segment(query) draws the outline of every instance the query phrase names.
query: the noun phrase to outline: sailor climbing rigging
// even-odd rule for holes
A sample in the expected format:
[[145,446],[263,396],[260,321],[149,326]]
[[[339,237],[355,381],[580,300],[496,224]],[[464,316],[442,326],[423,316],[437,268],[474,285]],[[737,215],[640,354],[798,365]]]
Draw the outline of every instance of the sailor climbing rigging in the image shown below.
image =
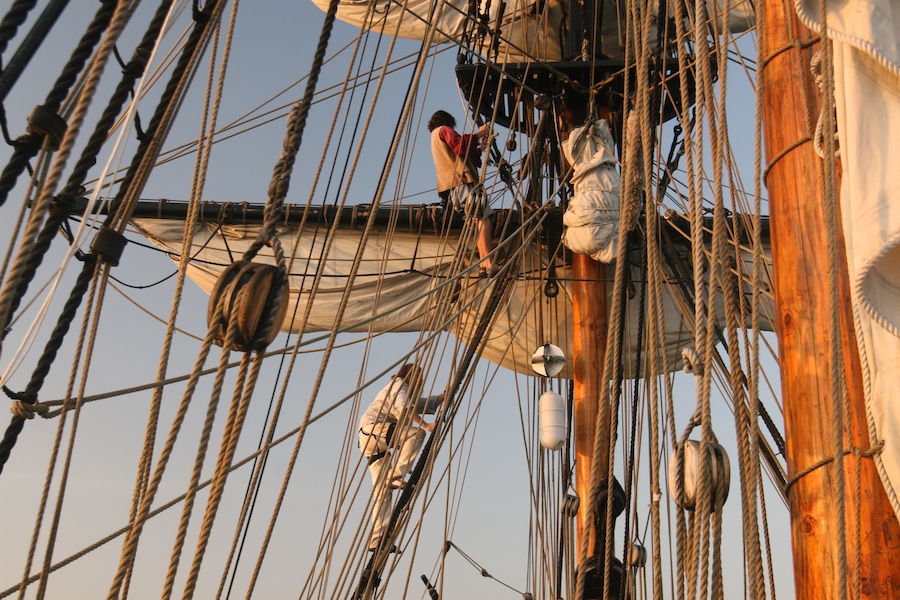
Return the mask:
[[431,396],[419,402],[410,401],[409,393],[418,389],[423,381],[421,368],[413,364],[406,364],[401,367],[386,387],[382,389],[361,417],[359,432],[359,447],[368,462],[374,490],[372,513],[372,530],[369,543],[369,550],[374,552],[378,548],[389,524],[392,510],[392,490],[405,488],[408,484],[404,479],[413,464],[427,432],[435,430],[435,424],[424,421],[417,412],[432,413],[443,403],[444,395]]
[[438,191],[439,196],[457,211],[476,221],[476,245],[480,261],[480,272],[484,275],[493,275],[496,269],[489,255],[493,248],[491,218],[492,211],[479,180],[477,169],[481,166],[480,152],[483,148],[483,144],[489,139],[490,129],[487,124],[481,126],[475,133],[460,135],[455,129],[456,121],[453,116],[442,110],[438,110],[432,116],[427,126],[431,134],[431,148],[436,170]]

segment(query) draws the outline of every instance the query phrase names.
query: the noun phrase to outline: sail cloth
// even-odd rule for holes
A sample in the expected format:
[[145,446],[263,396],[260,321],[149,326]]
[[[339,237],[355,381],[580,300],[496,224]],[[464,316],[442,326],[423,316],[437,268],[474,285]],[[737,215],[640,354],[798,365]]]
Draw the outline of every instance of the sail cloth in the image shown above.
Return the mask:
[[[474,19],[468,15],[470,0],[339,0],[337,18],[354,26],[404,38],[425,40],[430,25],[434,27],[433,41],[437,43],[449,41],[463,44],[484,56],[488,56],[500,63],[517,63],[535,61],[552,62],[580,58],[581,47],[576,48],[574,53],[564,50],[569,28],[566,22],[568,0],[509,0],[505,2],[486,0],[474,0],[480,14],[487,10],[486,27],[480,37],[473,34]],[[607,59],[624,58],[624,39],[620,32],[620,20],[624,18],[625,9],[612,0],[600,3],[602,14],[600,18],[600,50]],[[727,25],[733,33],[747,30],[754,22],[753,6],[751,0],[706,0],[709,16],[718,15],[728,6]],[[329,0],[312,0],[323,12],[328,10]],[[658,0],[652,3],[655,21],[659,4]],[[496,55],[487,51],[496,42]],[[499,40],[493,39],[499,31]]]
[[[462,42],[467,36],[469,45],[477,43],[473,34],[473,20],[468,17],[469,0],[449,0],[445,2],[430,0],[339,0],[337,18],[354,26],[404,38],[425,40],[430,24],[434,27],[433,42]],[[564,12],[561,0],[549,0],[542,2],[531,0],[513,0],[507,3],[490,2],[489,32],[496,31],[501,3],[503,7],[500,36],[503,40],[498,47],[498,61],[503,62],[524,62],[532,60],[560,61],[563,54],[561,29]],[[486,55],[493,38],[489,35],[481,40],[481,53]],[[324,11],[328,10],[329,0],[313,0],[314,4]],[[481,0],[478,5],[486,4]]]
[[575,190],[562,219],[566,229],[562,238],[567,247],[574,252],[590,256],[597,261],[610,264],[617,256],[617,246],[621,179],[617,169],[617,163],[613,149],[614,145],[607,121],[598,119],[588,125],[576,128],[562,145],[564,155],[573,168],[572,183]]
[[[469,277],[461,281],[459,293],[449,309],[435,302],[439,286],[447,282],[459,239],[433,234],[371,231],[342,321],[335,323],[338,307],[349,281],[348,272],[360,243],[360,230],[347,227],[336,230],[326,261],[319,259],[324,247],[324,235],[309,228],[302,235],[295,226],[283,226],[277,233],[288,256],[296,244],[296,258],[290,268],[290,304],[281,330],[298,333],[306,310],[311,309],[304,333],[327,332],[335,328],[355,332],[415,332],[437,329],[450,331],[461,340],[468,341],[478,324],[492,280]],[[520,272],[488,333],[482,358],[522,374],[533,374],[530,357],[539,346],[549,342],[561,347],[567,356],[572,358],[571,271],[560,263],[557,267],[559,294],[551,299],[543,295],[548,268],[546,249],[524,251]],[[258,226],[224,226],[218,230],[215,223],[203,222],[196,224],[187,275],[209,294],[223,269],[241,256],[258,235]],[[672,370],[681,369],[681,350],[692,343],[693,307],[679,300],[677,288],[664,290],[665,349]],[[131,222],[146,237],[177,260],[182,248],[184,220],[141,218]],[[623,372],[629,377],[637,376],[641,348],[638,301],[627,303],[624,342]],[[323,275],[313,298],[310,291],[320,261]],[[255,260],[274,263],[270,250],[264,247]],[[632,277],[638,299],[641,293],[640,273],[636,269]],[[570,364],[559,376],[571,377]],[[448,315],[453,318],[448,322],[439,322]]]
[[[900,170],[896,169],[900,161],[900,37],[900,0],[826,1],[827,23],[834,44],[835,94],[842,175],[841,184],[841,207],[848,258],[855,326],[863,372],[867,411],[874,424],[873,445],[883,440],[884,451],[874,457],[895,512],[900,518],[900,504],[897,497],[900,486]],[[800,17],[811,29],[818,30],[819,1],[806,0],[797,6]]]

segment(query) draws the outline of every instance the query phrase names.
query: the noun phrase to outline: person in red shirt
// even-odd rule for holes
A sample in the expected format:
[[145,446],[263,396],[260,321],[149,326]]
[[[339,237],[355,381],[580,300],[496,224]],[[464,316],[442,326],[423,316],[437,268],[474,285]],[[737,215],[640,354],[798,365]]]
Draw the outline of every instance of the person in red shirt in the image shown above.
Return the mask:
[[483,188],[479,184],[479,178],[477,170],[481,165],[482,144],[486,141],[490,133],[489,125],[483,125],[473,134],[459,134],[455,129],[456,121],[454,117],[445,111],[439,110],[434,113],[427,126],[431,134],[431,148],[435,164],[439,196],[457,211],[464,213],[467,218],[476,219],[476,245],[480,261],[480,274],[493,276],[496,270],[490,256],[493,247],[491,222],[489,218],[492,211],[486,200]]

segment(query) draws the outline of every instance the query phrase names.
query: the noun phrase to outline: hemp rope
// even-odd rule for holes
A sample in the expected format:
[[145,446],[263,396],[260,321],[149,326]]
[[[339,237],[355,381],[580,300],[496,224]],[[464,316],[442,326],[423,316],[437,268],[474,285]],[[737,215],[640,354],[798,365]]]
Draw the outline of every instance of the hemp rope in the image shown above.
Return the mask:
[[[288,465],[282,487],[278,495],[272,515],[248,589],[251,594],[262,566],[262,561],[274,530],[275,521],[282,505],[291,473],[294,467],[304,436],[307,424],[312,412],[331,353],[336,334],[333,330],[314,383],[302,425]],[[340,323],[346,308],[350,288],[353,284],[362,256],[362,250],[371,231],[374,214],[379,204],[386,185],[386,175],[389,171],[398,147],[398,135],[403,129],[411,108],[411,98],[407,97],[385,165],[382,177],[374,196],[373,210],[361,236],[360,245],[351,267],[347,285],[336,314],[335,322]],[[423,50],[420,56],[410,88],[412,90],[416,89],[427,54],[427,43],[423,43]],[[323,29],[323,38],[327,27],[330,31],[330,25],[333,21],[337,6],[336,0],[331,1],[326,18],[326,25]],[[347,178],[351,180],[359,161],[359,150]],[[372,116],[370,111],[364,127],[364,132],[368,130]],[[382,76],[376,88],[375,95],[379,94],[384,80]],[[387,53],[388,61],[396,39],[393,39]],[[342,204],[346,199],[346,190],[341,200]],[[326,244],[334,237],[329,235]]]
[[[50,490],[53,484],[56,465],[62,445],[68,410],[60,420],[50,455],[50,461],[42,490],[42,494],[38,509],[31,542],[29,548],[22,582],[19,587],[20,594],[23,594],[26,585],[24,581],[33,564],[44,516],[49,502]],[[85,341],[88,335],[89,311],[86,310],[82,321],[76,346],[76,358],[71,369],[67,386],[66,396],[71,397],[73,392],[77,376],[78,357],[83,349]],[[92,305],[96,291],[96,283],[93,279],[88,294],[88,306]],[[46,581],[46,567],[42,572],[41,582]],[[49,547],[44,560],[45,566],[49,558],[50,552]],[[60,490],[65,490],[61,485]],[[61,502],[58,497],[57,503]]]
[[[173,451],[175,442],[185,417],[186,413],[199,379],[200,373],[216,337],[219,327],[223,320],[222,308],[220,305],[211,321],[180,404],[174,418],[165,444],[161,450],[154,473],[141,500],[140,508],[123,544],[119,568],[112,583],[109,596],[111,600],[115,599],[136,550],[136,547],[169,459]],[[235,334],[231,331],[237,326],[234,320],[229,326],[222,352],[223,360],[228,354],[226,350],[233,341]],[[218,396],[222,385],[217,381],[212,393]]]
[[191,31],[148,125],[131,162],[119,186],[119,190],[112,202],[103,227],[120,234],[124,231],[139,197],[142,193],[194,74],[196,65],[208,42],[215,24],[220,20],[224,3],[219,0],[208,0],[202,9],[194,12],[195,25]]
[[20,291],[20,283],[28,278],[28,270],[32,260],[33,244],[38,235],[38,230],[51,202],[53,191],[60,179],[98,85],[100,77],[112,48],[119,35],[124,28],[130,13],[123,9],[118,9],[115,14],[108,34],[101,45],[97,59],[93,63],[83,86],[54,162],[34,202],[25,232],[20,243],[20,250],[8,273],[6,284],[0,294],[0,323],[8,323],[12,312],[12,305],[17,302],[16,296],[25,291]]
[[[835,457],[842,451],[848,392],[844,373],[843,348],[841,339],[840,296],[837,273],[839,273],[837,239],[840,225],[837,220],[836,166],[833,159],[822,160],[821,184],[823,193],[826,239],[828,299],[830,336],[829,341],[830,385],[832,404],[832,437]],[[828,29],[823,26],[822,37],[823,59],[821,63],[822,75],[824,152],[827,157],[835,156],[836,127],[835,122],[833,57]],[[834,541],[837,550],[839,598],[847,598],[848,556],[845,505],[845,474],[843,461],[835,461],[835,513],[837,524]],[[825,2],[821,2],[819,17],[823,24],[827,23]],[[855,587],[859,593],[859,581]]]
[[[57,117],[67,95],[71,93],[79,75],[91,57],[93,49],[97,44],[108,27],[113,16],[116,2],[101,2],[91,22],[63,69],[41,107],[44,111]],[[16,139],[12,156],[0,175],[0,206],[4,205],[10,193],[16,185],[18,179],[28,166],[29,161],[41,151],[45,140],[51,134],[35,131],[30,125],[27,133]],[[7,15],[4,21],[15,11],[15,6]]]
[[[48,573],[61,517],[62,508],[77,435],[81,404],[80,399],[84,394],[94,352],[108,274],[99,261],[96,267],[79,342],[79,349],[84,348],[79,386],[74,407],[69,439],[63,464],[63,471],[60,477],[57,501],[48,538],[42,572]],[[39,600],[44,597],[49,578],[43,577],[40,582],[36,596]],[[78,359],[77,354],[72,370],[72,378],[70,384],[74,383]],[[91,307],[94,313],[89,316]],[[82,344],[86,336],[86,344]]]
[[[763,161],[762,130],[763,99],[762,94],[757,94],[755,101],[756,126],[754,130],[754,169],[753,192],[754,196],[752,238],[752,255],[753,265],[751,287],[754,291],[751,300],[751,319],[752,335],[750,345],[750,356],[754,358],[750,368],[748,385],[750,422],[749,442],[751,455],[755,458],[759,455],[759,424],[754,416],[759,414],[762,406],[759,395],[759,382],[761,366],[759,359],[761,331],[760,333],[761,315],[760,298],[765,267],[761,233]],[[753,497],[748,499],[752,504],[753,514],[757,513],[757,497],[759,501],[759,510],[762,514],[763,530],[769,579],[772,584],[772,598],[775,599],[774,584],[774,571],[772,562],[771,545],[767,521],[765,498],[762,483],[762,475],[758,460],[753,460],[750,471],[754,480]],[[766,60],[763,56],[763,38],[765,33],[761,30],[757,44],[757,67],[755,81],[756,89],[762,89],[763,73]],[[767,598],[763,569],[759,568],[753,575],[753,589],[758,600]],[[763,22],[766,8],[761,2],[756,8],[759,22]],[[762,549],[754,545],[753,550],[761,556]],[[758,528],[755,544],[760,544]]]
[[[210,132],[215,130],[216,118],[221,100],[221,93],[227,63],[228,49],[223,59],[218,86],[215,97],[211,122],[208,127],[212,76],[212,71],[217,45],[217,33],[212,46],[212,53],[210,61],[210,74],[207,80],[206,99],[201,119],[201,125],[191,193],[188,206],[181,252],[171,306],[157,369],[157,381],[163,380],[167,377],[168,366],[185,279],[187,267],[191,259],[191,249],[199,213],[199,206],[213,137]],[[141,495],[147,486],[151,471],[151,465],[162,400],[163,387],[155,387],[153,391],[144,442],[134,490],[131,517],[133,519],[139,507]],[[167,580],[166,592],[170,592]],[[220,25],[216,25],[217,32]],[[230,37],[226,45],[230,44]]]

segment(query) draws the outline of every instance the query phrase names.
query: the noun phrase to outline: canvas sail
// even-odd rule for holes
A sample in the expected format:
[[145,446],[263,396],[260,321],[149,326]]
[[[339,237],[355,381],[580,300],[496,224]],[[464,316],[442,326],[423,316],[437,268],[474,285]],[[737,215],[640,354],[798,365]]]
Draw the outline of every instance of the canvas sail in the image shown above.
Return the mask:
[[[508,2],[477,1],[479,15],[487,14],[486,25],[480,36],[473,26],[475,19],[469,15],[470,0],[450,0],[443,2],[428,0],[339,0],[337,18],[354,26],[404,38],[425,40],[430,26],[434,27],[433,41],[437,43],[450,41],[462,44],[500,63],[517,63],[537,60],[551,62],[582,58],[578,31],[574,35],[574,47],[567,51],[566,45],[569,34],[568,17],[578,4],[560,0],[512,0]],[[614,1],[599,3],[602,14],[599,19],[600,52],[607,58],[622,58],[624,54],[624,39],[621,34],[623,13]],[[751,2],[744,0],[727,3],[723,0],[707,0],[708,15],[719,15],[728,6],[727,25],[732,32],[744,31],[752,25],[754,16]],[[329,0],[312,0],[321,10],[328,10]],[[658,1],[653,11],[658,14]]]
[[[458,243],[458,238],[407,232],[371,232],[340,328],[352,332],[416,332],[433,328],[449,331],[466,341],[476,329],[491,280],[469,276],[461,278],[449,321],[439,315],[432,291],[449,280]],[[571,271],[561,263],[557,267],[558,296],[548,297],[544,294],[548,263],[545,251],[535,249],[523,252],[522,265],[487,337],[483,358],[516,372],[532,375],[531,356],[538,347],[549,342],[561,347],[567,356],[572,356]],[[309,300],[313,298],[304,333],[332,331],[337,308],[349,282],[348,272],[360,242],[360,230],[337,229],[326,258],[321,259],[325,237],[310,231],[300,236],[296,227],[286,226],[278,231],[287,255],[296,246],[290,272],[290,305],[281,330],[299,333]],[[258,226],[218,226],[207,221],[196,225],[188,276],[208,294],[213,288],[221,271],[242,254],[257,237]],[[681,369],[681,351],[692,343],[693,305],[682,298],[676,285],[665,291],[666,353],[672,370]],[[133,220],[134,225],[157,246],[176,257],[181,251],[185,227],[183,220],[142,218]],[[626,376],[637,377],[641,352],[645,352],[640,340],[640,302],[628,302],[624,362]],[[321,261],[323,273],[322,281],[312,294],[313,277]],[[256,260],[275,263],[265,247]],[[633,292],[641,294],[640,274],[635,271]]]
[[[900,174],[895,167],[900,161],[900,58],[900,0],[875,0],[867,3],[826,1],[828,29],[834,43],[835,95],[842,175],[840,195],[844,234],[846,240],[856,332],[862,367],[872,446],[884,443],[884,449],[875,459],[895,512],[900,516],[897,492],[900,488]],[[797,6],[801,19],[814,30],[821,29],[818,23],[819,3],[813,2]]]

